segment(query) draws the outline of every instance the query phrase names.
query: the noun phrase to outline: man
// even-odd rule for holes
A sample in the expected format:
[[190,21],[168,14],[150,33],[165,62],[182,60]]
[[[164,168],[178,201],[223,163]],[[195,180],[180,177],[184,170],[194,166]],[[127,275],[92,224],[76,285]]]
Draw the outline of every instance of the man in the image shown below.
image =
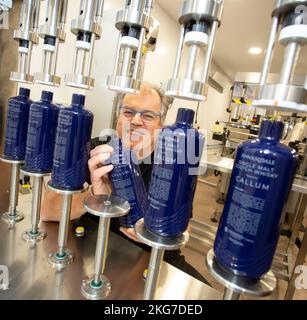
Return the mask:
[[[142,85],[141,89],[139,94],[128,94],[124,96],[120,105],[116,129],[117,136],[122,139],[123,145],[127,148],[133,149],[137,152],[140,163],[140,169],[145,185],[148,191],[153,163],[153,154],[157,137],[156,131],[162,128],[168,110],[171,103],[169,99],[165,98],[159,89],[149,85]],[[89,162],[88,162],[92,187],[90,192],[95,195],[108,195],[113,191],[107,174],[113,170],[113,165],[105,165],[113,151],[112,147],[106,144],[99,145],[99,139],[95,139]],[[60,196],[48,190],[44,197],[42,209],[42,221],[59,221],[60,217],[61,201]],[[208,283],[193,267],[186,263],[184,257],[178,251],[167,251],[164,259],[171,264],[199,279],[201,281]],[[121,228],[117,219],[112,219],[111,229],[115,232],[119,232],[146,250],[151,250],[147,246],[140,244],[136,236],[133,228]],[[73,198],[71,218],[76,219],[84,214],[83,201],[89,195],[87,194],[75,195]]]

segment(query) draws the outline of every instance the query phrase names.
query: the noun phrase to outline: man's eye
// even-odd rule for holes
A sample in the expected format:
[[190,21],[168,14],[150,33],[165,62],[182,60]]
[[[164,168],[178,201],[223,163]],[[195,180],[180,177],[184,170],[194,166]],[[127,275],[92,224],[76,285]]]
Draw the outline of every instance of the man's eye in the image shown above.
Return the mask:
[[133,112],[131,111],[126,111],[128,110],[124,111],[124,115],[127,117],[132,117],[133,116]]
[[155,116],[151,114],[143,114],[143,118],[148,121],[153,121],[155,118]]

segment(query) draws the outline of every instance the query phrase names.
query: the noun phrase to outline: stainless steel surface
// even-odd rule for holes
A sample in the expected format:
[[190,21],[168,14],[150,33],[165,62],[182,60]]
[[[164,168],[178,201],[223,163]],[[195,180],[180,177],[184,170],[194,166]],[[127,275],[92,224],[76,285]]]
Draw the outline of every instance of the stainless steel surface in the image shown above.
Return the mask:
[[166,95],[172,97],[185,99],[193,101],[204,101],[205,99],[205,85],[201,82],[191,80],[187,79],[170,79],[167,84],[166,93]]
[[134,62],[133,79],[138,80],[136,79],[141,79],[140,74],[140,69],[141,63],[142,61],[144,40],[146,32],[145,28],[142,28],[140,35],[140,43],[136,53],[136,57]]
[[107,256],[109,236],[110,226],[110,219],[124,216],[130,211],[130,204],[126,201],[118,197],[101,195],[102,196],[89,196],[84,203],[84,207],[89,213],[100,217],[98,235],[96,247],[95,260],[94,275],[87,277],[82,284],[81,291],[84,297],[91,300],[99,300],[104,299],[111,293],[111,283],[107,277],[102,273],[104,273]]
[[301,5],[307,5],[307,1],[305,0],[276,0],[274,5],[274,9],[272,14],[273,16],[277,16],[285,14],[289,12],[289,10],[293,10],[294,9],[298,6]]
[[56,86],[56,87],[60,86],[61,82],[61,78],[55,75],[44,73],[42,73],[38,72],[40,73],[35,73],[35,81],[40,84],[44,84],[52,86]]
[[87,89],[93,89],[95,84],[95,80],[92,78],[90,78],[80,74],[67,74],[66,73],[65,78],[66,85],[73,87]]
[[[42,228],[48,232],[48,237],[41,245],[32,247],[21,240],[21,235],[25,226],[30,223],[30,217],[26,216],[25,221],[11,229],[5,224],[0,223],[0,264],[8,267],[10,275],[9,289],[5,291],[0,290],[0,300],[18,299],[43,300],[77,300],[84,299],[80,291],[80,287],[84,276],[92,272],[94,265],[93,255],[94,257],[97,235],[97,224],[87,217],[83,217],[75,226],[82,223],[86,229],[85,237],[79,238],[73,235],[74,226],[70,229],[68,243],[75,253],[75,263],[60,271],[49,266],[47,262],[48,252],[55,250],[58,227],[57,223],[42,223]],[[144,289],[143,270],[148,267],[149,254],[133,244],[111,232],[109,241],[108,260],[105,273],[112,283],[112,292],[107,299],[138,300],[143,298]],[[214,300],[221,299],[220,293],[165,262],[162,262],[159,284],[157,290],[156,298],[164,300],[183,300],[187,299]]]
[[18,72],[11,72],[10,80],[14,81],[21,82],[26,82],[33,83],[33,76],[29,74],[31,61],[32,49],[32,44],[38,44],[38,40],[37,29],[39,14],[40,4],[40,0],[23,0],[21,8],[20,17],[20,22],[17,30],[14,31],[14,39],[19,42],[21,40],[29,41],[28,50],[19,51]]
[[9,207],[8,212],[4,213],[2,217],[2,220],[9,224],[13,224],[17,222],[19,222],[23,220],[24,216],[23,214],[17,211],[18,200],[19,190],[19,182],[21,161],[10,161],[2,157],[1,160],[2,161],[11,163],[10,185],[10,190]]
[[180,35],[178,45],[175,62],[173,73],[173,79],[177,79],[179,75],[181,61],[183,48],[184,46],[185,31],[185,27],[186,26],[182,25],[180,31]]
[[71,30],[73,34],[77,35],[79,31],[88,32],[92,33],[96,35],[97,39],[100,39],[102,33],[102,29],[100,25],[92,20],[88,21],[80,18],[72,21],[71,26]]
[[118,218],[123,216],[127,214],[130,209],[130,205],[127,201],[115,196],[109,196],[101,195],[99,196],[89,196],[85,201],[84,206],[87,211],[93,215],[105,218]]
[[110,226],[110,218],[106,218],[100,217],[95,257],[94,275],[90,276],[84,280],[82,284],[81,291],[85,298],[92,300],[101,300],[106,298],[111,292],[111,283],[107,277],[103,275],[105,268],[108,246]]
[[187,61],[185,76],[186,79],[191,79],[191,81],[194,77],[195,69],[200,49],[199,46],[198,46],[194,44],[189,49],[189,55]]
[[48,184],[48,188],[52,191],[58,194],[67,195],[72,195],[80,193],[84,193],[85,192],[89,189],[89,186],[86,182],[84,185],[82,189],[72,191],[59,189],[55,187],[51,184],[51,181],[49,181]]
[[39,242],[45,239],[47,235],[46,232],[39,230],[40,215],[41,209],[41,205],[42,191],[44,175],[48,177],[49,173],[42,174],[34,173],[23,170],[20,171],[25,175],[32,176],[34,181],[33,184],[33,192],[32,190],[33,197],[32,201],[31,224],[31,228],[23,233],[22,239],[28,242]]
[[141,85],[141,81],[137,80],[130,78],[112,75],[108,76],[107,85],[108,89],[114,91],[118,91],[126,93],[137,93],[140,89]]
[[[213,249],[208,252],[206,259],[206,263],[209,271],[214,278],[222,284],[228,289],[238,294],[248,294],[254,296],[263,297],[271,294],[275,290],[277,283],[277,279],[271,271],[264,275],[262,279],[258,280],[253,280],[242,277],[237,276],[228,272],[227,272],[218,265],[215,259]],[[230,296],[232,292],[229,292],[229,295],[226,296]]]
[[[271,29],[268,43],[266,51],[265,58],[262,70],[260,81],[260,90],[262,90],[262,88],[267,82],[270,70],[273,57],[274,49],[277,37],[277,34],[279,26],[279,21],[278,17],[273,17]],[[262,91],[259,92],[259,97],[263,96],[262,95]]]
[[144,300],[154,300],[156,291],[159,280],[160,271],[164,255],[164,250],[158,249],[153,247],[151,251],[150,261],[149,263],[148,272],[145,283],[144,298]]
[[133,10],[129,9],[126,9],[118,11],[116,18],[116,23],[115,25],[118,30],[122,30],[123,27],[127,25],[131,25],[129,26],[135,25],[144,28],[148,31],[153,25],[153,21],[152,17],[148,16],[145,12],[141,11]]
[[184,232],[182,235],[175,238],[166,237],[162,237],[154,234],[148,230],[145,226],[144,221],[144,219],[140,219],[135,225],[134,229],[139,240],[140,240],[151,247],[163,250],[176,250],[180,248],[185,246],[189,239],[189,235],[188,232]]
[[280,84],[286,86],[287,86],[292,83],[293,78],[295,69],[296,67],[300,52],[301,47],[298,43],[294,42],[290,42],[292,43],[287,44],[286,51],[285,49],[284,61],[281,72],[280,77]]
[[185,24],[190,21],[194,20],[198,21],[203,19],[211,21],[220,21],[221,19],[223,8],[223,0],[185,0],[182,7],[181,14],[179,20],[180,24]]
[[224,292],[223,299],[224,300],[239,300],[240,298],[240,294],[235,292],[234,291],[227,288],[226,288]]
[[215,20],[212,24],[210,33],[207,51],[205,59],[204,67],[201,80],[202,83],[206,84],[208,80],[209,76],[209,71],[213,56],[214,47],[216,35],[219,23],[216,21]]

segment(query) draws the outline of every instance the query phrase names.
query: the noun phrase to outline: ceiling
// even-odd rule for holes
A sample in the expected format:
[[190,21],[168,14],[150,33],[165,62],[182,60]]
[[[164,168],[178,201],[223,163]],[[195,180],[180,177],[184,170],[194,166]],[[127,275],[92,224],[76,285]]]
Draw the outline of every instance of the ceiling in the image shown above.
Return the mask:
[[[264,53],[267,45],[271,24],[271,14],[274,3],[274,0],[224,0],[224,10],[222,20],[222,24],[217,35],[214,53],[213,57],[214,61],[229,77],[234,78],[235,73],[240,72],[261,72],[262,65],[264,60]],[[178,21],[178,17],[181,9],[182,0],[157,0],[159,4],[174,20]],[[283,61],[284,48],[278,44],[275,51],[271,72],[279,74]],[[300,59],[299,59],[296,72],[298,74],[307,74],[307,45],[301,51]],[[259,55],[252,55],[247,51],[252,47],[259,47],[263,49],[263,53]]]

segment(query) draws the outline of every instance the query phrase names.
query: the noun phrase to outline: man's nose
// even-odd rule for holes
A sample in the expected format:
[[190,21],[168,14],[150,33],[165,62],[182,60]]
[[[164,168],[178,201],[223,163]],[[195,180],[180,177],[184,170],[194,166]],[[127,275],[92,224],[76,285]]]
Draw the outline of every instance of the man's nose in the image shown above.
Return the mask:
[[141,116],[138,112],[132,119],[131,122],[131,124],[141,126],[143,123]]

